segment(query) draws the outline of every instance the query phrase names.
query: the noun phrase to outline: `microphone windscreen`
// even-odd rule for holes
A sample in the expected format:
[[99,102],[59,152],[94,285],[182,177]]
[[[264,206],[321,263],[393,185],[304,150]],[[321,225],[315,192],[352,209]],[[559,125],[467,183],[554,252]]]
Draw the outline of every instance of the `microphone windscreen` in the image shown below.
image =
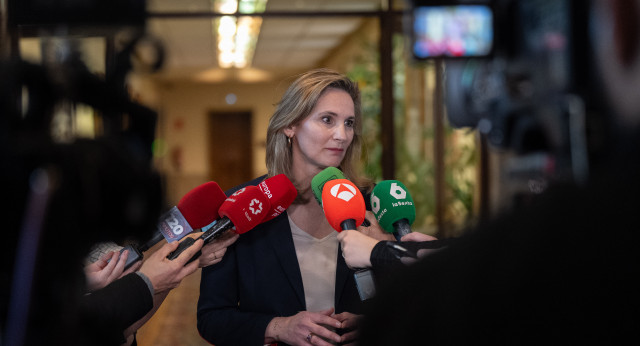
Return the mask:
[[372,210],[379,224],[386,232],[393,233],[395,230],[393,224],[402,219],[406,219],[409,225],[413,223],[416,216],[416,212],[413,200],[405,185],[396,180],[385,180],[377,184],[374,188],[371,195],[371,204]]
[[247,186],[237,191],[226,199],[222,204],[219,210],[219,216],[226,217],[232,222],[236,229],[236,233],[241,234],[246,232],[258,225],[266,216],[270,208],[270,204],[267,196],[256,186]]
[[331,180],[338,179],[345,179],[345,177],[341,170],[335,167],[327,167],[319,173],[312,178],[311,185],[312,190],[317,201],[322,206],[322,196],[323,188],[326,182]]
[[268,221],[276,217],[286,210],[293,202],[297,195],[297,190],[288,177],[284,174],[278,174],[278,175],[268,178],[261,182],[258,186],[264,195],[269,199],[270,209],[262,222]]
[[220,207],[227,197],[216,182],[211,181],[198,186],[192,189],[179,200],[177,207],[186,220],[193,229],[201,228],[207,226],[220,217],[218,211]]
[[325,215],[331,226],[339,232],[342,231],[341,223],[346,220],[351,219],[355,220],[355,225],[360,225],[364,221],[366,208],[362,194],[356,186],[350,181],[346,179],[335,179],[327,181],[324,185],[322,195],[322,203]]

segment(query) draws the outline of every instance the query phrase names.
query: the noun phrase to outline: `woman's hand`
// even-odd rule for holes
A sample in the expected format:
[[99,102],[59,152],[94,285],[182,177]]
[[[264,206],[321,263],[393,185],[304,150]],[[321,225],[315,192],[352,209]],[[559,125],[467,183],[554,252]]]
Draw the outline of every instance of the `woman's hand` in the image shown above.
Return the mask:
[[362,315],[356,315],[352,313],[348,312],[344,312],[333,316],[338,320],[342,322],[342,329],[346,331],[342,336],[341,343],[344,345],[355,344],[358,336],[358,325]]
[[[215,264],[221,261],[226,252],[227,248],[237,240],[239,236],[238,234],[232,231],[226,231],[221,237],[203,246],[201,250],[201,255],[199,258],[199,266],[200,268]],[[197,233],[194,235],[199,236],[203,233]]]
[[341,342],[341,337],[332,330],[342,327],[342,322],[332,316],[334,312],[334,308],[322,311],[316,312],[302,311],[295,315],[288,317],[277,317],[271,320],[265,332],[265,342],[270,343],[274,341],[282,342],[293,345],[310,345],[331,346],[332,344],[324,340],[330,340],[335,343]]

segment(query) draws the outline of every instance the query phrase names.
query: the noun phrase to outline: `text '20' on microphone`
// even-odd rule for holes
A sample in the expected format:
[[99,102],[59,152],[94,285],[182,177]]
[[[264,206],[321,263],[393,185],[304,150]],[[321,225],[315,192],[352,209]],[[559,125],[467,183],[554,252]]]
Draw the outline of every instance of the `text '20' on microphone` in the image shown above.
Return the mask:
[[195,229],[201,228],[211,223],[219,217],[218,210],[227,197],[216,182],[211,181],[200,185],[192,189],[179,200],[178,204],[170,209],[161,216],[157,225],[157,229],[152,238],[142,245],[138,247],[132,245],[128,245],[120,251],[129,250],[129,254],[125,268],[129,268],[134,263],[143,258],[142,253],[164,239],[170,242],[181,239]]
[[411,233],[411,225],[414,221],[416,217],[416,211],[413,200],[405,185],[396,180],[385,180],[377,184],[373,190],[371,196],[371,202],[372,210],[377,220],[383,229],[389,233],[394,233],[398,240],[405,235]]

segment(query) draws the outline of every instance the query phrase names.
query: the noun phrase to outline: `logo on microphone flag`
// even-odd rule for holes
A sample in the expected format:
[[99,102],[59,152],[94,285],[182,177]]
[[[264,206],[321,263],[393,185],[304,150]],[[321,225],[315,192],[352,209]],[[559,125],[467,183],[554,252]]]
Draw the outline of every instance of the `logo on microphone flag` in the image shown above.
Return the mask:
[[333,186],[330,191],[332,196],[339,198],[347,202],[349,202],[356,194],[356,190],[354,186],[347,184],[341,183]]
[[259,200],[255,199],[253,199],[250,203],[249,208],[251,212],[255,215],[257,215],[261,213],[262,211],[262,204]]
[[396,183],[395,182],[391,184],[390,191],[390,195],[397,199],[405,199],[407,196],[407,192],[401,187]]

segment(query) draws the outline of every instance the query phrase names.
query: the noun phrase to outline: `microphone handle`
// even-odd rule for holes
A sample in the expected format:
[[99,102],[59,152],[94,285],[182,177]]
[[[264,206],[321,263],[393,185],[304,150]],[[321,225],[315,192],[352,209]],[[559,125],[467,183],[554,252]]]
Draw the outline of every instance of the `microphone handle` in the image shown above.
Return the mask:
[[399,240],[405,235],[406,235],[412,232],[411,227],[411,226],[408,222],[408,220],[403,218],[397,221],[393,224],[393,226],[396,232],[396,239]]
[[234,226],[230,219],[228,217],[224,217],[218,221],[212,228],[205,232],[199,237],[204,240],[204,244],[208,244],[211,241],[218,238],[220,236],[227,230]]
[[355,221],[355,219],[348,219],[341,222],[340,226],[342,230],[355,230],[357,229]]
[[[186,237],[186,239],[180,243],[180,244],[176,250],[168,255],[167,257],[168,259],[172,260],[176,258],[189,247],[194,244],[196,240],[201,239],[201,237],[194,239],[190,237]],[[196,259],[199,258],[202,253],[200,250],[192,256],[185,264],[186,265],[190,263]]]
[[[192,237],[187,237],[182,241],[181,241],[178,247],[174,251],[170,253],[167,257],[169,260],[173,260],[176,258],[183,252],[188,248],[194,244],[197,239],[191,238]],[[189,262],[194,259],[196,258],[192,258]]]
[[[183,252],[188,248],[194,244],[198,239],[203,239],[205,244],[206,244],[217,238],[230,228],[233,227],[233,223],[228,218],[224,217],[212,228],[205,232],[199,237],[195,239],[190,237],[185,237],[185,238],[174,251],[167,256],[168,259],[173,260],[179,256]],[[186,264],[190,263],[201,255],[201,251],[199,251],[192,256]]]

